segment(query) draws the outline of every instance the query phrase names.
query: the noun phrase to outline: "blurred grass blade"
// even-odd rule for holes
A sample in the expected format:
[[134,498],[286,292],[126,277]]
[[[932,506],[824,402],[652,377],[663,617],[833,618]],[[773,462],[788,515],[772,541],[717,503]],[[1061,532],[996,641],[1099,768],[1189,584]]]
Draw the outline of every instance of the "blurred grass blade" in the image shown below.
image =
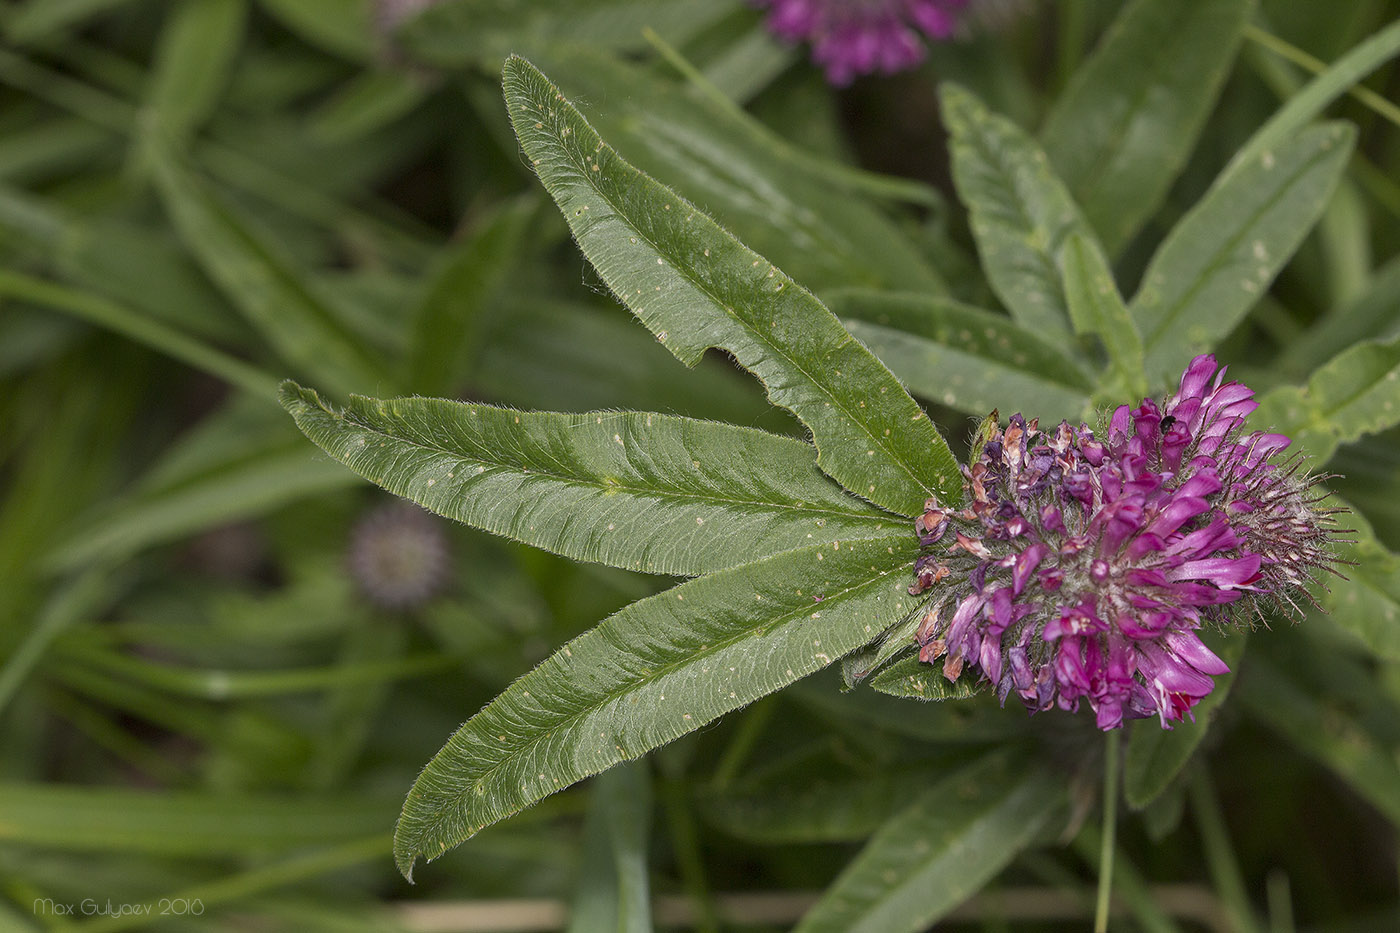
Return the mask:
[[242,42],[247,13],[247,0],[184,0],[170,9],[155,50],[147,103],[158,130],[170,141],[181,143],[193,135],[211,115],[224,89]]
[[772,130],[748,130],[753,118],[737,119],[732,106],[724,106],[696,90],[658,76],[655,71],[574,45],[551,47],[540,61],[553,81],[575,98],[596,103],[589,112],[589,124],[617,151],[625,153],[629,162],[719,219],[731,234],[807,288],[820,294],[830,287],[860,286],[940,294],[948,292],[946,283],[904,228],[872,205],[869,190],[836,179],[830,163],[813,157],[797,145],[780,141]]
[[324,143],[348,143],[385,128],[414,109],[426,99],[430,90],[428,82],[420,75],[392,70],[371,70],[360,73],[346,82],[335,95],[319,107],[311,118],[310,133]]
[[104,511],[92,516],[67,535],[44,559],[49,571],[77,568],[96,562],[120,560],[153,545],[174,540],[226,523],[266,514],[289,503],[357,483],[358,479],[338,465],[314,454],[282,418],[269,423],[264,410],[234,404],[208,418],[178,442],[146,473],[132,493],[114,500]]
[[[1338,558],[1354,562],[1344,568],[1346,579],[1326,581],[1326,589],[1315,587],[1314,594],[1336,624],[1356,637],[1378,658],[1400,662],[1400,557],[1380,542],[1370,524],[1360,511],[1354,509],[1341,517],[1341,522],[1353,531],[1342,536],[1355,540],[1355,544],[1340,544],[1336,548]],[[1345,502],[1335,495],[1327,504],[1346,506]]]
[[371,24],[372,5],[362,0],[259,0],[260,6],[289,30],[312,45],[354,62],[370,62],[376,53],[376,38]]
[[5,26],[6,37],[12,42],[22,45],[38,42],[89,19],[131,2],[133,0],[28,0],[9,12]]
[[1396,20],[1364,40],[1330,65],[1297,93],[1290,96],[1284,105],[1261,127],[1233,157],[1231,167],[1241,166],[1263,152],[1280,146],[1299,132],[1331,103],[1400,52],[1400,20]]
[[40,662],[55,640],[75,624],[85,621],[99,610],[101,602],[108,597],[107,579],[109,568],[101,567],[87,572],[57,589],[39,612],[28,632],[0,666],[0,713],[5,708],[33,669]]
[[627,762],[599,775],[593,780],[590,810],[584,827],[583,864],[570,914],[568,933],[596,933],[613,930],[619,933],[649,933],[652,929],[647,857],[652,805],[650,774],[646,762]]
[[949,131],[953,175],[958,195],[968,208],[971,226],[988,280],[994,292],[1019,325],[1058,345],[1066,345],[1069,335],[1069,316],[1056,259],[1067,237],[1075,231],[1092,238],[1092,233],[1062,182],[1051,172],[1045,154],[1023,130],[1007,118],[993,113],[971,93],[953,84],[943,84],[941,96],[944,119]]
[[1208,646],[1231,667],[1231,673],[1215,677],[1214,689],[1191,710],[1194,719],[1176,723],[1171,730],[1163,729],[1157,718],[1145,719],[1132,724],[1125,758],[1123,791],[1126,802],[1135,809],[1142,809],[1163,793],[1190,760],[1213,722],[1221,705],[1230,694],[1247,639],[1247,632],[1241,631],[1217,638],[1213,632],[1205,634]]
[[60,650],[64,658],[106,673],[116,674],[142,684],[185,697],[215,700],[236,700],[368,686],[446,670],[460,664],[459,659],[440,654],[420,654],[387,659],[378,659],[352,664],[278,670],[199,669],[149,661],[96,644],[90,639],[68,639]]
[[395,835],[395,859],[407,878],[419,856],[434,858],[488,826],[581,779],[641,755],[822,668],[876,636],[912,608],[905,581],[916,551],[904,534],[889,538],[804,548],[693,580],[624,608],[569,644],[515,683],[467,722],[429,763],[410,792]]
[[621,159],[539,71],[521,58],[508,60],[504,78],[508,108],[523,148],[568,221],[582,249],[609,286],[682,362],[694,366],[710,346],[725,349],[763,382],[773,403],[793,411],[813,432],[821,468],[855,493],[902,515],[917,514],[931,493],[948,502],[961,498],[961,476],[946,443],[891,373],[841,326],[838,320],[810,293],[732,237],[702,212]]
[[277,382],[275,377],[156,321],[102,298],[6,270],[0,270],[0,294],[64,313],[116,332],[225,381],[255,396],[271,401],[276,400]]
[[414,56],[439,67],[496,66],[512,53],[534,54],[552,43],[564,42],[607,52],[639,52],[648,47],[642,30],[650,28],[680,43],[731,14],[737,5],[733,0],[446,0],[405,21],[397,37]]
[[1136,0],[1124,7],[1092,56],[1076,72],[1048,116],[1040,138],[1052,165],[1111,254],[1117,254],[1157,209],[1188,158],[1234,60],[1242,28],[1253,5],[1252,0]]
[[1312,374],[1305,387],[1281,386],[1262,396],[1255,420],[1291,437],[1320,465],[1328,461],[1340,445],[1400,424],[1400,336],[1386,341],[1364,341],[1343,351]]
[[166,791],[160,793],[82,786],[4,784],[0,786],[0,840],[60,849],[209,857],[286,850],[353,839],[382,828],[393,818],[394,800],[381,797],[320,795],[297,797]]
[[234,306],[238,308],[282,358],[337,392],[380,390],[393,385],[383,365],[364,348],[278,251],[243,223],[179,165],[170,151],[148,136],[146,149],[162,199],[183,241]]
[[867,771],[851,771],[849,750],[840,750],[838,740],[827,737],[814,746],[803,747],[736,784],[702,795],[698,804],[705,820],[738,839],[765,845],[797,845],[817,843],[861,843],[939,779],[939,767],[929,763],[886,765]]
[[1034,398],[1034,410],[1026,413],[1046,419],[1075,418],[1083,414],[1094,386],[1077,364],[1038,333],[1024,328],[1007,317],[946,299],[905,293],[887,293],[851,289],[828,294],[829,307],[845,322],[846,328],[875,353],[915,395],[979,416],[995,408],[1007,413],[1023,410]]
[[1154,389],[1173,384],[1190,358],[1208,350],[1235,328],[1289,259],[1320,216],[1346,166],[1356,134],[1349,125],[1334,123],[1312,127],[1277,148],[1264,150],[1237,168],[1227,168],[1200,202],[1178,222],[1154,256],[1129,307],[1144,339],[1149,385]]
[[539,201],[530,195],[509,202],[485,218],[477,228],[447,250],[429,279],[424,298],[413,319],[408,378],[415,389],[429,395],[450,394],[460,387],[480,351],[485,321],[492,307],[499,304],[500,293],[515,274],[525,249],[531,221],[538,213]]
[[995,752],[933,784],[881,827],[797,926],[794,933],[913,933],[928,927],[982,887],[1060,816],[1067,798],[1064,781],[1027,762]]
[[[1328,700],[1327,690],[1298,681],[1292,673],[1262,657],[1251,657],[1248,676],[1241,679],[1238,694],[1245,709],[1307,756],[1329,769],[1395,826],[1400,826],[1400,773],[1391,742],[1378,740],[1359,716],[1350,714],[1341,703]],[[1395,715],[1390,709],[1381,714]]]
[[1075,334],[1092,334],[1101,340],[1108,355],[1107,377],[1098,394],[1112,399],[1139,399],[1148,394],[1141,337],[1117,288],[1108,260],[1096,243],[1077,233],[1073,233],[1057,259],[1064,279],[1067,304]]
[[332,456],[366,478],[441,515],[572,558],[653,573],[695,575],[747,563],[767,555],[813,543],[888,536],[904,523],[843,491],[815,468],[811,445],[742,427],[655,414],[634,412],[575,414],[524,412],[454,401],[415,398],[384,401],[354,397],[345,410],[333,409],[310,390],[288,386],[283,403],[305,433]]

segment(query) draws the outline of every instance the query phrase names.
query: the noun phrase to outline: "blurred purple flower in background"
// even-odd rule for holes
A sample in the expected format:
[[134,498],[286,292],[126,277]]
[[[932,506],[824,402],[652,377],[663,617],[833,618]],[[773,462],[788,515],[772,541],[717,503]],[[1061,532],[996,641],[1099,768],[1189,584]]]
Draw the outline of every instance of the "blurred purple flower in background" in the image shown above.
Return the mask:
[[823,67],[831,84],[846,85],[859,75],[875,72],[892,73],[912,67],[924,59],[926,39],[944,40],[952,36],[959,13],[969,0],[756,0],[757,5],[768,8],[767,26],[773,33],[788,41],[810,43],[814,62]]
[[965,474],[970,507],[950,512],[932,500],[915,525],[925,550],[916,567],[915,595],[946,578],[967,582],[930,607],[917,634],[922,661],[942,658],[945,677],[957,680],[965,666],[976,666],[1004,700],[1014,691],[1031,711],[1090,703],[1100,729],[1117,728],[1125,719],[1158,715],[1163,726],[1186,717],[1228,668],[1197,635],[1203,621],[1226,621],[1230,611],[1265,596],[1292,604],[1291,594],[1334,562],[1328,546],[1335,527],[1314,488],[1321,478],[1299,475],[1300,460],[1274,461],[1290,440],[1280,434],[1241,433],[1245,419],[1257,406],[1250,388],[1227,380],[1212,356],[1199,356],[1186,369],[1175,396],[1115,410],[1104,441],[1065,422],[1048,434],[1016,414],[1005,430],[989,424]]

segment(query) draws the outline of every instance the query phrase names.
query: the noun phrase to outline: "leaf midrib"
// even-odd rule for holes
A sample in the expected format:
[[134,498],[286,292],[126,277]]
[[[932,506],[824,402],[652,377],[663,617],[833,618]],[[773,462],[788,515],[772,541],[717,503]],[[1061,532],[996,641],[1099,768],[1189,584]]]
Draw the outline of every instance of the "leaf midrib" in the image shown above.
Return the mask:
[[[1224,245],[1216,251],[1216,257],[1187,289],[1163,315],[1147,340],[1144,353],[1149,354],[1156,350],[1162,335],[1176,323],[1176,318],[1181,312],[1232,257],[1235,248],[1255,226],[1262,215],[1275,207],[1289,189],[1318,162],[1330,155],[1332,150],[1328,148],[1318,150],[1282,183],[1266,201],[1249,214],[1248,222],[1240,227],[1239,231],[1226,240]],[[1150,267],[1144,281],[1154,272]]]
[[[660,680],[682,668],[733,646],[753,636],[758,627],[785,627],[808,614],[808,607],[800,607],[762,621],[728,638],[688,655],[683,659],[661,666],[652,673],[626,683],[622,689],[596,697],[587,708],[568,714],[546,730],[536,734],[485,770],[466,787],[448,798],[458,807],[508,763],[523,757],[532,749],[606,705]],[[906,560],[827,597],[822,601],[842,600],[859,590],[878,583],[892,572],[914,565],[912,560]],[[417,834],[420,841],[430,829],[435,832],[446,819],[439,817],[424,823],[424,832]],[[492,710],[501,701],[500,696],[476,715],[481,716]],[[770,559],[802,549],[795,548],[764,559]],[[421,850],[414,855],[427,855]],[[885,539],[869,539],[872,543]],[[489,822],[494,822],[504,817],[497,817]],[[888,540],[897,540],[893,535]]]
[[[807,370],[780,347],[770,341],[753,325],[739,317],[704,284],[693,275],[688,261],[683,264],[672,261],[669,265],[679,276],[740,326],[744,332],[793,366],[808,382],[828,397],[847,418],[848,423],[857,425],[874,446],[883,451],[891,462],[898,466],[918,488],[932,494],[937,493],[921,480],[911,467],[885,443],[884,439],[876,434],[827,386],[813,377]],[[614,200],[608,197],[591,179],[584,165],[575,161],[572,153],[560,137],[550,132],[549,137],[553,142],[555,150],[563,154],[562,158],[587,189],[597,194],[624,223],[630,228],[659,256],[672,256],[670,252],[663,251]],[[830,316],[846,335],[832,350],[839,350],[855,339],[817,297],[793,280],[792,285]],[[602,138],[582,114],[566,102],[567,112],[572,112],[617,161],[627,166],[635,168]],[[649,176],[644,176],[672,194],[692,211],[714,222],[712,218],[680,195]],[[736,238],[731,238],[739,247],[776,270],[775,265],[746,246]],[[817,449],[819,466],[824,453],[822,445],[816,443],[814,430],[814,445]],[[884,367],[878,358],[870,353],[870,358],[877,366]],[[897,386],[901,384],[884,366],[891,381]],[[921,407],[910,398],[919,414],[926,417]],[[793,408],[793,412],[806,424],[806,419]],[[865,501],[859,491],[847,490]],[[772,394],[765,382],[765,389],[771,398]],[[956,498],[955,494],[950,494],[949,498]]]
[[[390,433],[360,420],[351,413],[330,413],[364,430],[370,434],[422,449],[452,456],[507,471],[551,478],[561,483],[582,486],[608,492],[627,492],[639,497],[668,498],[685,501],[690,500],[736,506],[749,505],[771,512],[833,517],[864,522],[891,521],[898,517],[892,513],[876,516],[840,511],[825,507],[787,506],[757,499],[741,499],[709,494],[664,490],[649,487],[582,479],[566,474],[533,467],[527,468],[514,464],[468,454],[441,445]],[[468,482],[477,478],[467,477]]]

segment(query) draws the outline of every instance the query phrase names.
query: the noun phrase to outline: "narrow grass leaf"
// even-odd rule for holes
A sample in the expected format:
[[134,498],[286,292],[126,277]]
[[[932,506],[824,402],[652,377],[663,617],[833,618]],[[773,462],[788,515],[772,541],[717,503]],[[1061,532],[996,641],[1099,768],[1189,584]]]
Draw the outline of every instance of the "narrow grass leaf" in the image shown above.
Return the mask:
[[906,535],[891,538],[835,543],[786,552],[753,564],[704,576],[628,606],[567,645],[496,698],[459,730],[426,768],[410,792],[396,832],[394,852],[399,869],[408,877],[418,856],[435,857],[480,830],[589,775],[645,753],[826,666],[875,636],[911,609],[906,577],[917,553]]
[[1073,232],[1094,236],[1064,185],[1053,173],[1044,152],[1018,125],[991,111],[969,91],[947,83],[942,88],[943,119],[949,130],[953,175],[958,194],[968,208],[973,233],[992,290],[1019,324],[1062,346],[1069,338],[1069,315],[1056,259],[1067,237]]
[[1048,116],[1040,137],[1047,156],[1111,254],[1117,254],[1157,209],[1185,163],[1212,108],[1238,48],[1242,28],[1254,2],[1248,0],[1136,0],[1123,8],[1095,51],[1076,72]]
[[151,140],[146,149],[164,205],[187,247],[225,294],[282,358],[337,392],[380,390],[393,384],[381,362],[377,360],[350,334],[318,295],[313,294],[300,274],[278,250],[248,227],[179,164],[168,148]]
[[1313,127],[1275,148],[1264,149],[1243,164],[1223,172],[1207,195],[1176,225],[1152,259],[1130,309],[1143,337],[1150,386],[1155,389],[1170,384],[1194,355],[1208,350],[1232,331],[1267,288],[1320,217],[1349,159],[1356,135],[1352,127],[1335,123]]
[[390,798],[317,795],[313,797],[232,795],[168,791],[157,793],[87,786],[0,784],[0,840],[59,849],[208,857],[285,850],[354,839],[380,829],[392,818],[394,803]]
[[904,522],[844,492],[817,469],[810,445],[751,429],[660,414],[625,412],[574,414],[527,412],[453,401],[416,398],[384,401],[354,397],[346,409],[331,408],[310,390],[288,386],[283,402],[303,431],[326,452],[372,482],[444,516],[572,558],[654,573],[694,575],[743,564],[768,555],[813,543],[888,536]]
[[1214,689],[1191,710],[1194,719],[1177,723],[1169,730],[1163,729],[1157,719],[1140,720],[1132,725],[1124,764],[1123,793],[1128,804],[1137,810],[1146,807],[1167,789],[1189,761],[1202,741],[1233,686],[1235,674],[1247,642],[1247,633],[1242,631],[1227,636],[1213,637],[1214,633],[1207,633],[1206,640],[1214,652],[1231,667],[1232,672],[1215,677]]
[[866,350],[812,294],[725,232],[703,212],[622,159],[539,71],[521,58],[511,58],[504,69],[507,106],[524,151],[562,211],[582,249],[609,286],[681,361],[693,366],[711,346],[725,349],[762,381],[773,403],[793,411],[813,431],[821,468],[852,491],[899,514],[916,515],[931,494],[949,502],[961,499],[961,478],[950,450],[922,411],[883,364]]
[[595,933],[608,930],[620,933],[648,933],[652,929],[647,857],[652,805],[651,778],[645,762],[626,762],[598,776],[593,782],[590,809],[584,826],[583,863],[570,913],[569,933]]
[[242,41],[247,14],[247,0],[186,0],[170,8],[154,54],[147,104],[159,131],[174,141],[185,141],[208,119],[220,99]]
[[904,228],[874,206],[870,195],[887,179],[858,174],[852,179],[839,163],[815,157],[732,104],[721,104],[698,88],[661,78],[651,69],[572,44],[549,48],[540,62],[567,96],[590,102],[589,123],[614,149],[626,153],[629,162],[719,219],[734,237],[819,295],[832,287],[855,286],[943,294],[948,286]]
[[315,46],[354,62],[371,62],[377,51],[375,34],[371,27],[372,5],[358,0],[259,0],[260,6],[289,30]]
[[264,515],[292,502],[355,484],[358,480],[339,465],[315,454],[284,420],[268,422],[266,414],[278,415],[275,410],[236,404],[210,416],[166,452],[127,495],[113,499],[103,510],[82,522],[45,556],[45,566],[52,571],[75,569],[95,562],[120,560],[156,544],[172,541],[222,524]]
[[1391,339],[1365,341],[1343,351],[1312,374],[1305,386],[1281,386],[1262,396],[1255,420],[1291,437],[1319,464],[1327,462],[1339,446],[1400,424],[1400,336]]
[[1107,378],[1099,393],[1111,399],[1140,399],[1147,394],[1143,347],[1140,334],[1119,292],[1106,256],[1095,242],[1077,233],[1071,235],[1059,257],[1064,281],[1068,307],[1075,334],[1092,334],[1101,340],[1108,356]]
[[733,14],[737,6],[734,0],[453,0],[435,5],[403,24],[398,39],[417,57],[437,66],[498,65],[508,54],[528,50],[533,53],[552,43],[563,42],[611,52],[639,52],[648,48],[642,31],[648,27],[679,43]]
[[928,927],[982,887],[1060,815],[1066,801],[1065,780],[1001,753],[993,753],[932,785],[880,829],[796,927],[796,933],[913,933]]
[[1383,742],[1369,732],[1361,718],[1316,685],[1302,683],[1290,671],[1262,657],[1251,658],[1248,676],[1240,680],[1240,701],[1250,714],[1310,758],[1332,771],[1395,826],[1400,826],[1400,771],[1390,742]]
[[113,331],[223,380],[255,397],[271,402],[276,399],[276,378],[249,364],[138,312],[95,295],[37,279],[15,272],[0,270],[0,294],[65,314]]
[[1370,36],[1340,57],[1288,100],[1248,141],[1235,155],[1231,165],[1241,166],[1263,151],[1278,147],[1299,132],[1330,104],[1400,52],[1400,19]]
[[[1377,657],[1388,660],[1400,660],[1400,557],[1378,540],[1374,530],[1361,512],[1354,510],[1341,517],[1342,523],[1353,530],[1343,536],[1356,542],[1337,546],[1338,557],[1353,563],[1343,568],[1346,579],[1326,581],[1326,588],[1316,586],[1314,594],[1336,624],[1356,637]],[[1328,504],[1346,505],[1339,497]]]
[[429,394],[449,394],[464,380],[479,351],[485,318],[516,269],[524,247],[530,220],[537,214],[537,199],[532,197],[514,200],[484,219],[475,230],[444,252],[428,283],[425,296],[414,314],[409,359],[409,380],[416,390]]
[[863,290],[844,290],[828,294],[827,301],[849,330],[889,366],[913,394],[981,417],[994,408],[1007,412],[1019,411],[1046,419],[1077,418],[1085,411],[1094,385],[1077,363],[1040,335],[1001,315],[941,298],[902,293],[886,293]]
[[729,787],[701,794],[698,803],[705,821],[736,838],[765,845],[862,842],[941,777],[939,765],[924,762],[889,765],[853,772],[850,748],[838,748],[838,741],[830,737],[789,754]]
[[23,45],[38,42],[66,29],[80,24],[84,21],[133,2],[133,0],[29,0],[10,12],[5,23],[6,36],[12,42]]

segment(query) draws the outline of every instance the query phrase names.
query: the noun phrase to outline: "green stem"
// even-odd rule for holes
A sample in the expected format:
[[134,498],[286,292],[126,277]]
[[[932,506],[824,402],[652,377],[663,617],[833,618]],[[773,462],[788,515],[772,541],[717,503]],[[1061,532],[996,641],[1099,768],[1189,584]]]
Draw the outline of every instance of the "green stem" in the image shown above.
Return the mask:
[[[1280,38],[1252,24],[1247,24],[1243,31],[1244,37],[1284,59],[1315,75],[1321,74],[1329,69],[1327,64]],[[1353,84],[1345,92],[1380,116],[1400,127],[1400,107],[1382,95],[1360,84]]]
[[1106,933],[1108,927],[1116,837],[1116,830],[1121,730],[1114,730],[1107,733],[1103,795],[1103,828],[1099,862],[1098,895],[1095,914],[1094,933]]

